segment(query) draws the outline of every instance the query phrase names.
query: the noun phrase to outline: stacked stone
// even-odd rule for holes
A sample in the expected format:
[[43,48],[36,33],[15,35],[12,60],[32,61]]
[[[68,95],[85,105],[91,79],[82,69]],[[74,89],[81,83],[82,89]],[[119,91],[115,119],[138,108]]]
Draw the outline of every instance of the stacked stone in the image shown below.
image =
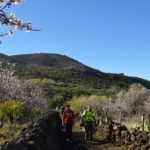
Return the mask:
[[150,134],[148,132],[144,132],[134,129],[132,129],[134,130],[129,132],[129,131],[126,127],[122,125],[118,125],[114,133],[113,134],[114,138],[115,136],[114,143],[117,146],[123,146],[123,145],[127,147],[128,150],[150,150]]
[[5,142],[3,146],[2,144],[2,150],[43,150],[46,143],[45,144],[48,135],[48,131],[50,127],[51,118],[50,117],[46,117],[42,119],[40,119],[34,123],[29,123],[29,126],[28,124],[27,128],[22,129],[22,131],[19,137],[20,138],[14,139],[11,141]]

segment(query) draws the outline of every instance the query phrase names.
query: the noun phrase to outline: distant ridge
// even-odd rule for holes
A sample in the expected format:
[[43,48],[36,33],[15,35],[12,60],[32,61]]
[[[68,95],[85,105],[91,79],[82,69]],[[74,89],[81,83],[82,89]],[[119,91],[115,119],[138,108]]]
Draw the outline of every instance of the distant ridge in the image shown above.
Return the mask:
[[84,65],[79,62],[64,55],[56,54],[38,53],[40,54],[32,54],[16,55],[10,57],[16,60],[21,61],[22,61],[22,62],[31,64],[43,66],[48,67],[58,68],[63,69],[80,68],[85,68],[85,65]]
[[17,55],[9,56],[2,54],[0,54],[0,60],[8,60],[11,62],[15,62],[16,64],[16,74],[21,78],[49,78],[55,80],[53,81],[58,81],[62,82],[66,84],[66,86],[75,86],[79,85],[83,87],[85,86],[90,88],[97,89],[107,89],[112,87],[121,88],[126,88],[132,84],[135,83],[139,83],[146,87],[146,88],[150,88],[150,81],[136,77],[129,77],[122,74],[106,73],[100,71],[87,66],[81,63],[80,62],[69,57],[64,55],[56,54],[38,53],[40,54],[29,54]]

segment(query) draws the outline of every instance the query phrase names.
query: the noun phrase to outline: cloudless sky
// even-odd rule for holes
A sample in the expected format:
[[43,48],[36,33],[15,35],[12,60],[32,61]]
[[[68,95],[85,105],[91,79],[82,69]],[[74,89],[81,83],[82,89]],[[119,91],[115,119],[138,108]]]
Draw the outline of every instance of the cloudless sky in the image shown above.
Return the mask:
[[[33,53],[38,53],[42,52],[47,53],[54,53],[66,55],[94,68],[98,69],[104,72],[119,73],[123,73],[129,76],[135,76],[150,80],[150,60],[149,62],[150,54],[150,0],[42,0],[26,0],[18,6],[13,6],[13,8],[7,10],[7,12],[15,12],[17,17],[22,19],[25,22],[32,21],[33,28],[40,29],[42,31],[28,33],[16,31],[12,37],[3,37],[3,42],[0,46],[0,52],[9,55]],[[0,31],[4,31],[2,27],[0,27]]]

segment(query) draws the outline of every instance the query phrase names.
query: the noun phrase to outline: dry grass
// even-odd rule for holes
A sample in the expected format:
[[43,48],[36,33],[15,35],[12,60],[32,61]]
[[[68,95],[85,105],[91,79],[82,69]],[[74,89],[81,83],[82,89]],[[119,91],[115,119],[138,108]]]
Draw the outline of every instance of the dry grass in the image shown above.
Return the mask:
[[140,116],[133,116],[131,117],[129,119],[129,117],[125,119],[124,120],[122,124],[126,125],[126,127],[130,130],[134,128],[140,128],[141,131],[142,129],[142,117]]
[[15,130],[10,129],[10,128],[8,123],[5,123],[1,129],[0,127],[0,145],[4,143],[6,141],[12,140],[14,138],[12,137],[17,138],[20,134],[21,131],[25,126],[26,128],[26,124],[17,124]]

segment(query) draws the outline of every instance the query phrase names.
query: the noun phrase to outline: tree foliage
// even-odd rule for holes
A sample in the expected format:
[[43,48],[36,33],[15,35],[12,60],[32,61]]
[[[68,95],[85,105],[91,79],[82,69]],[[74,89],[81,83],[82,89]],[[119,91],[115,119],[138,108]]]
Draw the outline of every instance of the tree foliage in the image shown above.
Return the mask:
[[41,109],[40,108],[36,106],[36,107],[33,108],[33,113],[35,117],[35,118],[39,119],[41,116]]
[[[3,109],[2,110],[6,108],[5,106],[11,106],[13,110],[18,108],[16,107],[20,105],[19,104],[23,102],[24,103],[23,108],[23,116],[24,118],[28,117],[28,119],[33,119],[34,115],[33,111],[35,108],[39,108],[41,112],[41,114],[43,114],[47,111],[46,98],[46,97],[43,91],[40,87],[34,85],[28,84],[29,83],[25,81],[17,78],[18,77],[14,75],[14,64],[12,64],[8,63],[4,65],[5,64],[1,63],[0,70],[0,100],[1,108],[3,105]],[[10,107],[7,107],[7,111],[11,110]],[[12,113],[7,112],[5,113],[11,114],[12,118],[13,117]],[[6,104],[10,104],[11,105],[6,105]],[[16,101],[11,101],[14,100]],[[1,113],[2,115],[2,112]]]
[[67,102],[72,106],[75,111],[79,113],[83,113],[84,110],[86,110],[88,105],[90,105],[96,116],[101,117],[103,117],[105,113],[105,111],[103,109],[103,104],[107,99],[107,98],[103,96],[92,95],[90,96],[81,96],[76,98],[75,96],[71,101]]
[[117,97],[109,97],[105,96],[105,97],[95,95],[87,96],[75,97],[70,101],[69,102],[75,111],[79,112],[83,112],[87,107],[87,105],[90,105],[93,109],[93,110],[97,115],[99,117],[107,116],[107,117],[112,119],[113,120],[121,123],[125,117],[132,117],[136,115],[142,116],[142,114],[150,114],[150,109],[149,111],[150,103],[150,90],[146,88],[140,84],[134,84],[130,86],[128,90],[126,89],[121,90],[116,96]]
[[13,100],[9,101],[7,101],[0,103],[0,117],[5,116],[3,117],[7,117],[9,115],[14,119],[19,119],[17,118],[21,117],[23,109],[24,103],[24,102]]
[[119,121],[125,117],[126,116],[131,116],[129,117],[136,115],[149,114],[150,112],[149,108],[150,104],[150,90],[146,88],[140,84],[132,84],[128,90],[123,90],[118,93],[116,99],[110,99],[105,102],[103,107],[105,107],[106,108],[108,112],[107,112],[109,117],[113,119],[118,120],[119,118]]
[[14,75],[14,65],[16,64],[9,64],[11,63],[3,64],[1,61],[0,63],[0,92],[1,90],[0,95],[0,101],[5,101],[11,99],[19,99],[20,96],[22,91],[21,90],[22,86],[22,82]]

